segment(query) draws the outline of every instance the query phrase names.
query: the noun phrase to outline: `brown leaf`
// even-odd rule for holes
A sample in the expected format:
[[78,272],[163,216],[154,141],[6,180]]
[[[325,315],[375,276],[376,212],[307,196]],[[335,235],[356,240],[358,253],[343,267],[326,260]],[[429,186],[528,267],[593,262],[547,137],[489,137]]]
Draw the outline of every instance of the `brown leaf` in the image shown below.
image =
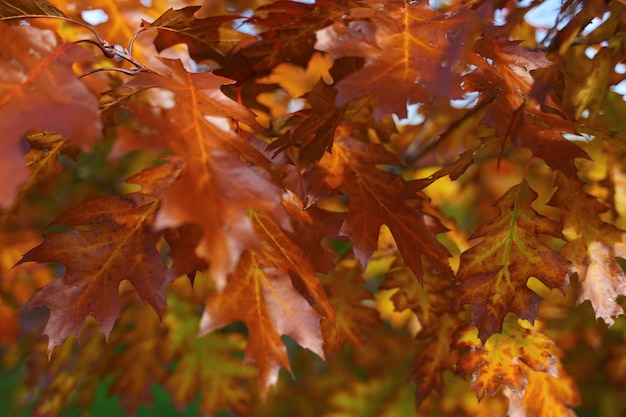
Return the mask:
[[59,16],[64,16],[64,13],[46,0],[0,0],[0,17],[14,17],[34,15]]
[[70,335],[78,336],[86,318],[93,315],[107,338],[120,312],[118,291],[120,283],[124,280],[130,281],[140,297],[149,303],[159,314],[165,305],[165,287],[167,283],[167,268],[155,245],[152,224],[160,198],[167,186],[175,180],[184,166],[180,161],[172,160],[158,167],[147,169],[127,180],[143,187],[141,191],[121,196],[96,197],[86,200],[79,206],[63,214],[52,224],[64,224],[70,226],[89,226],[89,230],[79,227],[75,229],[46,235],[43,243],[25,254],[18,264],[26,262],[61,262],[66,268],[66,274],[37,291],[24,307],[27,309],[45,305],[50,311],[50,317],[43,333],[49,337],[48,348],[49,353]]
[[[512,140],[532,150],[534,155],[544,160],[551,168],[559,170],[569,176],[577,172],[573,161],[577,158],[587,158],[587,154],[579,147],[563,137],[562,133],[576,133],[574,124],[560,107],[552,94],[548,94],[552,89],[552,81],[547,76],[550,72],[542,79],[535,80],[530,72],[540,69],[554,71],[553,64],[546,57],[546,53],[529,51],[520,47],[518,43],[485,35],[475,43],[475,50],[483,59],[478,69],[466,76],[472,90],[480,92],[483,100],[492,101],[482,122],[486,126],[495,128],[497,135],[506,140]],[[543,111],[546,105],[551,108],[552,112]]]
[[421,259],[423,253],[438,271],[451,272],[447,261],[448,251],[437,241],[436,234],[446,230],[420,206],[426,201],[410,201],[407,197],[407,185],[400,176],[385,172],[377,167],[387,165],[402,165],[394,156],[386,151],[381,146],[357,141],[348,137],[335,143],[332,156],[328,154],[323,157],[333,161],[329,166],[333,175],[338,175],[347,187],[349,198],[348,214],[340,232],[352,240],[354,252],[360,260],[363,267],[367,265],[372,254],[377,248],[380,227],[384,224],[388,226],[406,263],[420,280],[423,274]]
[[294,145],[299,145],[298,155],[303,168],[307,168],[321,158],[325,152],[331,152],[336,127],[340,122],[345,111],[345,107],[338,109],[334,102],[335,96],[333,88],[320,80],[316,86],[307,97],[312,109],[304,121],[298,124],[269,145],[268,150],[275,150],[277,154]]
[[334,18],[345,13],[342,2],[333,2],[325,1],[314,4],[307,4],[289,1],[277,1],[258,8],[250,21],[255,24],[265,29],[259,35],[260,41],[250,44],[243,48],[236,58],[242,58],[246,64],[243,68],[230,67],[226,74],[234,73],[233,77],[242,77],[267,75],[274,68],[281,63],[288,62],[306,68],[311,57],[316,50],[314,47],[317,31],[331,24]]

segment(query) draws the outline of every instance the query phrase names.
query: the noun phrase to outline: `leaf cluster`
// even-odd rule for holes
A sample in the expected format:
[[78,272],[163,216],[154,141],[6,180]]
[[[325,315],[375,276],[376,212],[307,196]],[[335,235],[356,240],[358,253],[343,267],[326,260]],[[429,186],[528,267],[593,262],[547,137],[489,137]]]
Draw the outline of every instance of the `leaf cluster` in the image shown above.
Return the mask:
[[201,414],[331,416],[450,415],[569,416],[595,409],[604,417],[624,415],[626,403],[618,392],[626,383],[626,359],[623,300],[626,295],[626,102],[622,94],[626,67],[626,4],[621,0],[567,1],[555,13],[552,27],[534,25],[531,16],[544,10],[550,2],[357,0],[205,2],[88,0],[0,1],[0,366],[23,380],[11,393],[11,412],[28,407],[34,415],[53,416],[76,403],[88,411],[103,380],[129,416],[153,402],[153,385],[165,387],[180,411],[194,404]]

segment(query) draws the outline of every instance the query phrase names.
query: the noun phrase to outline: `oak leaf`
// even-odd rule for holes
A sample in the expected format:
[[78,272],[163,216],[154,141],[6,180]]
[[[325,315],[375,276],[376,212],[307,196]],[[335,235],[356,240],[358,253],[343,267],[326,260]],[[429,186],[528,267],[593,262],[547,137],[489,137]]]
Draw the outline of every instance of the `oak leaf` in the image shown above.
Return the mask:
[[230,15],[211,17],[201,19],[195,18],[201,6],[191,6],[176,10],[170,9],[164,13],[151,23],[143,22],[143,27],[156,29],[158,34],[153,43],[159,52],[177,44],[186,44],[190,55],[195,61],[212,60],[221,66],[230,65],[230,61],[224,58],[230,57],[241,43],[256,39],[252,36],[231,28],[233,21],[242,17],[235,15]]
[[456,290],[459,304],[472,304],[471,323],[478,328],[480,339],[484,341],[502,329],[502,322],[508,312],[513,312],[520,318],[533,322],[537,314],[537,307],[540,297],[527,286],[528,279],[534,276],[550,289],[556,288],[564,292],[569,284],[567,274],[570,263],[561,255],[543,244],[537,236],[544,235],[562,238],[560,224],[535,212],[531,205],[538,195],[524,181],[510,189],[494,204],[499,212],[497,217],[479,227],[470,238],[483,238],[482,242],[462,254],[457,277],[460,283]]
[[0,127],[0,153],[4,161],[0,164],[0,177],[4,179],[0,191],[0,206],[7,207],[11,205],[19,188],[28,178],[28,171],[23,162],[25,136],[30,129],[38,128],[59,133],[84,148],[88,148],[100,135],[101,125],[98,109],[98,101],[76,77],[72,69],[74,62],[88,61],[92,60],[92,55],[82,48],[73,44],[63,44],[53,32],[26,26],[8,26],[0,21],[1,40],[0,44],[0,118],[3,122]]
[[186,174],[167,190],[155,222],[156,228],[178,227],[185,224],[197,224],[201,226],[203,234],[197,249],[198,256],[209,261],[212,276],[219,288],[224,288],[228,274],[233,271],[241,254],[249,248],[256,247],[259,243],[246,214],[248,207],[268,214],[284,229],[290,229],[289,219],[281,204],[281,190],[267,179],[268,160],[242,137],[234,132],[230,119],[258,128],[253,114],[223,94],[219,87],[232,81],[210,73],[191,73],[185,70],[180,61],[162,59],[162,63],[170,70],[168,76],[151,73],[143,73],[136,76],[127,86],[136,89],[163,88],[175,94],[176,104],[173,108],[160,110],[157,117],[149,112],[136,113],[137,118],[150,116],[141,121],[148,126],[152,123],[158,123],[159,129],[152,134],[153,142],[183,158],[187,166]]
[[440,91],[450,98],[461,98],[460,77],[449,77],[444,88],[440,82],[442,71],[455,73],[456,62],[448,62],[444,59],[449,43],[447,39],[448,32],[459,27],[460,22],[475,18],[468,9],[462,8],[446,13],[433,9],[427,1],[390,1],[377,8],[361,9],[355,8],[347,18],[348,22],[338,22],[317,32],[316,49],[330,53],[334,59],[342,57],[360,57],[365,59],[365,64],[360,70],[342,80],[336,85],[338,106],[354,98],[369,94],[376,95],[374,115],[377,120],[385,114],[395,114],[404,119],[407,115],[406,104],[430,103],[434,92]]
[[338,109],[335,105],[335,96],[333,88],[320,80],[314,88],[307,96],[311,108],[303,122],[298,124],[269,145],[268,150],[275,150],[276,154],[294,145],[299,145],[298,154],[302,166],[305,170],[321,158],[325,152],[331,152],[336,127],[340,122],[345,111],[345,106]]
[[145,170],[126,180],[142,186],[141,191],[121,196],[96,197],[86,200],[79,206],[66,212],[52,223],[78,227],[70,230],[46,235],[43,243],[25,254],[17,265],[27,262],[58,262],[66,266],[66,274],[37,291],[23,308],[28,309],[45,305],[50,311],[50,317],[44,331],[48,338],[49,354],[71,334],[78,336],[86,318],[93,315],[107,338],[120,314],[119,299],[119,285],[124,280],[130,281],[140,297],[149,303],[159,314],[165,304],[165,287],[167,283],[167,268],[155,245],[155,238],[152,231],[154,217],[164,190],[177,178],[184,166],[180,161],[170,160],[167,164]]
[[259,7],[248,22],[262,28],[258,36],[259,41],[246,45],[235,58],[244,60],[247,65],[240,69],[233,68],[240,76],[261,76],[266,75],[279,64],[287,62],[306,68],[311,57],[316,51],[315,44],[317,31],[331,24],[333,20],[346,12],[342,2],[320,1],[315,4],[307,4],[289,1],[278,1]]
[[561,221],[563,225],[563,232],[568,241],[560,251],[573,264],[569,271],[570,275],[577,274],[579,278],[578,304],[588,299],[595,310],[596,318],[602,318],[605,323],[612,326],[615,317],[624,314],[623,308],[617,303],[617,298],[626,295],[626,274],[615,258],[626,259],[626,233],[612,225],[601,220],[598,216],[610,209],[595,198],[584,192],[581,185],[558,174],[556,182],[557,189],[550,203],[561,209]]
[[487,394],[494,396],[501,386],[505,386],[518,396],[522,396],[531,382],[528,378],[531,372],[540,372],[554,377],[558,376],[559,362],[561,354],[555,342],[531,326],[519,320],[509,319],[504,322],[501,334],[493,334],[484,343],[477,338],[474,330],[469,329],[461,333],[456,342],[456,347],[463,351],[458,359],[457,368],[458,373],[472,373],[471,386],[480,400]]
[[[567,373],[559,361],[556,366],[558,378],[554,375],[544,372],[537,372],[527,369],[526,374],[527,384],[522,394],[506,390],[502,392],[509,398],[508,415],[513,416],[560,417],[573,417],[577,415],[572,408],[580,405],[581,397],[573,377]],[[523,363],[519,365],[523,369],[527,367]]]
[[[436,234],[445,230],[434,217],[428,214],[427,203],[423,198],[411,198],[404,180],[399,176],[383,171],[377,167],[387,165],[401,165],[400,161],[381,146],[358,141],[351,138],[343,138],[334,144],[333,154],[325,154],[320,163],[320,168],[328,174],[327,179],[329,188],[334,189],[344,182],[349,197],[348,214],[339,233],[352,239],[353,249],[363,267],[367,266],[372,254],[377,248],[380,227],[384,224],[388,226],[405,261],[419,279],[423,276],[421,254],[425,255],[437,271],[450,271],[447,261],[448,251],[437,241]],[[398,200],[398,196],[403,196],[404,200]]]
[[[248,342],[246,350],[246,360],[256,362],[259,368],[259,375],[262,397],[266,396],[270,386],[276,383],[280,366],[291,370],[286,349],[280,337],[284,335],[291,337],[295,342],[324,358],[323,343],[320,327],[320,315],[310,304],[322,311],[328,321],[334,322],[334,312],[327,299],[323,288],[305,254],[267,217],[255,212],[250,212],[252,223],[261,241],[260,248],[246,250],[223,291],[213,293],[206,301],[206,306],[200,325],[201,335],[236,321],[242,321],[248,327]],[[304,291],[304,295],[297,291],[296,287]]]
[[[483,125],[495,128],[497,136],[508,140],[512,140],[533,151],[534,155],[544,160],[551,168],[559,170],[569,176],[577,172],[573,161],[577,158],[587,158],[587,154],[579,147],[563,137],[564,133],[576,133],[574,124],[568,117],[550,92],[552,85],[549,75],[555,71],[555,65],[549,61],[544,53],[525,50],[518,43],[486,35],[475,42],[475,51],[482,59],[477,70],[466,76],[470,88],[481,93],[481,100],[490,100],[489,110],[482,121]],[[536,80],[530,72],[544,70],[544,77]]]

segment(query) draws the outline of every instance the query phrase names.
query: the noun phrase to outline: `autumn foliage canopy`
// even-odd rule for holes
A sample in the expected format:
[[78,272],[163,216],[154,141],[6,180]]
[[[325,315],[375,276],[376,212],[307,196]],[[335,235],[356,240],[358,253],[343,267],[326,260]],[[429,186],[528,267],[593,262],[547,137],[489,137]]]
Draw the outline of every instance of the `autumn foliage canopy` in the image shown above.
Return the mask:
[[626,77],[626,4],[624,0],[504,1],[351,0],[306,2],[276,1],[0,0],[0,368],[12,386],[0,400],[12,414],[25,409],[40,417],[78,406],[87,415],[101,386],[131,415],[154,402],[154,387],[162,387],[181,411],[194,406],[202,415],[283,416],[626,416],[626,321],[622,318],[626,285],[626,105],[622,95]]

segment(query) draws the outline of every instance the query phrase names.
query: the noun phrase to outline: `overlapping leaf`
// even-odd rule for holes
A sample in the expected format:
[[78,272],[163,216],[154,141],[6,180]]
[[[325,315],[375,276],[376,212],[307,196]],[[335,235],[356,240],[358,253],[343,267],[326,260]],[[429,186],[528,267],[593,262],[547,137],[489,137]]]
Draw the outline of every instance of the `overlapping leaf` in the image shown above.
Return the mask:
[[[89,147],[100,134],[101,125],[99,117],[97,100],[76,77],[72,69],[74,62],[89,61],[93,57],[85,50],[73,44],[63,44],[53,32],[26,26],[8,26],[0,22],[1,37],[0,42],[0,116],[2,122],[0,126],[0,152],[2,159],[0,166],[0,177],[4,179],[0,191],[0,206],[7,207],[11,205],[19,188],[28,178],[28,171],[23,162],[24,146],[22,142],[29,129],[38,128],[60,133],[85,148]],[[66,117],[70,113],[72,117]]]
[[[291,370],[286,349],[280,337],[285,334],[302,346],[312,351],[323,358],[322,339],[320,328],[320,315],[311,305],[307,299],[325,315],[325,319],[334,322],[334,312],[327,299],[320,282],[305,255],[269,218],[258,213],[250,212],[252,223],[261,241],[261,248],[245,251],[222,293],[217,291],[206,300],[206,308],[200,324],[200,330],[203,334],[222,327],[234,321],[241,321],[247,326],[249,335],[245,358],[258,364],[262,395],[266,396],[270,386],[276,383],[280,367]],[[305,293],[300,294],[296,288]]]
[[[342,105],[351,99],[373,93],[376,98],[374,117],[379,118],[385,114],[395,113],[401,118],[407,117],[406,104],[429,103],[435,92],[443,92],[451,98],[458,98],[462,95],[459,77],[448,77],[448,82],[442,83],[442,72],[455,73],[457,62],[448,62],[444,59],[449,43],[447,39],[448,32],[459,27],[462,22],[476,18],[469,9],[460,8],[454,12],[444,13],[433,9],[427,1],[390,1],[369,9],[354,9],[349,17],[356,20],[346,23],[340,22],[317,32],[316,49],[329,52],[333,58],[346,57],[361,57],[366,60],[363,68],[339,82],[336,87],[338,91],[337,102]],[[458,39],[462,44],[466,40]]]
[[332,88],[320,80],[314,89],[306,96],[311,106],[311,112],[304,121],[290,130],[271,144],[268,149],[278,152],[283,151],[289,147],[296,144],[300,145],[299,154],[303,168],[307,168],[322,157],[325,151],[331,151],[335,130],[343,115],[345,108],[338,109],[334,103],[335,95]]
[[626,232],[600,220],[599,215],[609,209],[596,199],[583,191],[579,183],[559,175],[557,179],[557,189],[550,203],[561,209],[561,219],[565,236],[568,241],[560,252],[574,265],[570,268],[570,274],[578,273],[580,290],[578,297],[578,304],[588,299],[594,308],[597,318],[601,318],[609,325],[613,324],[615,317],[624,314],[622,307],[617,303],[617,298],[626,295],[626,275],[615,258],[626,259]]
[[144,122],[149,129],[158,123],[159,134],[152,136],[154,142],[185,159],[188,173],[167,191],[156,221],[158,228],[177,227],[188,223],[201,225],[203,235],[198,246],[198,255],[209,261],[212,275],[220,289],[224,287],[228,273],[233,271],[241,254],[247,249],[259,245],[246,213],[246,209],[253,208],[268,214],[286,230],[290,227],[288,218],[280,202],[281,192],[279,188],[266,179],[260,168],[268,166],[267,160],[247,142],[235,133],[230,124],[231,117],[252,126],[258,126],[252,114],[244,108],[224,95],[219,88],[230,80],[208,73],[188,73],[179,61],[162,60],[172,73],[168,77],[152,74],[140,74],[128,84],[133,88],[165,88],[176,95],[176,107],[156,113],[137,113],[137,117],[150,116]]
[[[527,392],[540,389],[544,381],[541,377],[537,377],[535,373],[542,373],[555,379],[561,370],[560,361],[561,354],[555,342],[540,332],[518,320],[509,319],[505,322],[501,334],[494,334],[483,344],[476,336],[475,330],[467,330],[459,338],[457,342],[458,347],[468,349],[458,358],[457,369],[459,373],[472,373],[472,387],[480,400],[486,393],[493,397],[502,385],[509,389],[520,398],[525,398]],[[565,397],[559,400],[570,405],[576,405],[571,396],[569,400]],[[576,388],[571,385],[567,388],[576,396]],[[525,402],[532,403],[532,398]],[[551,389],[555,389],[557,385],[553,385]],[[534,387],[535,382],[540,385]]]
[[457,288],[458,304],[472,304],[471,321],[478,329],[480,339],[484,341],[502,329],[502,323],[507,313],[513,312],[520,318],[533,322],[537,314],[538,295],[527,287],[528,278],[535,277],[550,289],[558,289],[564,292],[569,283],[567,272],[570,264],[563,256],[544,245],[538,235],[546,235],[559,238],[561,235],[560,224],[535,212],[531,206],[537,195],[525,181],[509,190],[494,204],[498,210],[498,216],[478,228],[471,238],[483,238],[482,242],[462,254],[457,278],[461,283]]
[[196,60],[213,60],[222,66],[229,63],[224,59],[232,54],[237,46],[242,42],[254,40],[253,36],[237,31],[228,24],[242,17],[235,15],[229,15],[196,19],[195,14],[201,8],[198,6],[192,6],[177,10],[170,9],[151,23],[144,22],[144,27],[154,28],[159,32],[154,42],[158,52],[178,44],[186,44],[191,57]]
[[255,15],[250,19],[251,23],[258,25],[263,29],[259,35],[260,41],[249,45],[239,53],[247,64],[247,68],[240,68],[238,72],[248,71],[250,75],[265,75],[279,64],[285,62],[289,62],[305,68],[315,50],[316,32],[332,23],[334,19],[345,13],[346,9],[342,7],[344,2],[329,1],[315,2],[318,4],[306,4],[289,1],[276,1],[271,4],[258,8]]
[[[446,249],[437,241],[436,234],[446,230],[419,205],[426,201],[411,202],[397,199],[408,194],[406,184],[401,177],[382,171],[376,167],[383,165],[399,165],[400,163],[393,155],[385,151],[381,146],[357,141],[350,138],[345,138],[335,143],[332,155],[326,154],[319,163],[329,175],[325,178],[330,189],[336,188],[338,184],[345,183],[349,197],[348,214],[340,232],[352,240],[354,251],[363,266],[367,265],[372,254],[377,248],[380,227],[384,224],[388,226],[406,263],[420,280],[423,274],[422,270],[421,255],[425,255],[438,271],[449,271]],[[415,202],[417,206],[408,205]]]
[[[471,88],[482,94],[482,100],[493,101],[482,122],[487,126],[495,128],[498,136],[507,139],[511,139],[532,150],[534,155],[541,158],[551,167],[571,176],[576,172],[574,159],[587,157],[586,153],[579,147],[563,137],[563,133],[575,133],[574,125],[551,95],[553,81],[548,78],[555,69],[544,53],[528,51],[520,47],[518,42],[513,42],[486,35],[475,43],[475,50],[483,59],[478,69],[467,76]],[[542,79],[534,79],[530,71],[544,70]]]
[[158,167],[145,170],[127,180],[143,187],[140,191],[122,196],[97,197],[89,199],[55,220],[54,224],[64,224],[70,226],[88,226],[90,230],[80,227],[67,231],[47,234],[43,243],[25,254],[18,264],[26,262],[56,262],[64,264],[66,268],[65,275],[42,288],[30,299],[25,308],[44,306],[50,310],[50,317],[43,332],[49,337],[48,344],[50,352],[70,335],[78,336],[86,318],[93,315],[105,335],[109,335],[120,312],[118,291],[120,283],[124,280],[130,281],[139,295],[160,313],[165,304],[165,289],[167,277],[167,268],[156,247],[152,229],[154,218],[163,192],[179,175],[184,166],[180,161],[172,160]]

